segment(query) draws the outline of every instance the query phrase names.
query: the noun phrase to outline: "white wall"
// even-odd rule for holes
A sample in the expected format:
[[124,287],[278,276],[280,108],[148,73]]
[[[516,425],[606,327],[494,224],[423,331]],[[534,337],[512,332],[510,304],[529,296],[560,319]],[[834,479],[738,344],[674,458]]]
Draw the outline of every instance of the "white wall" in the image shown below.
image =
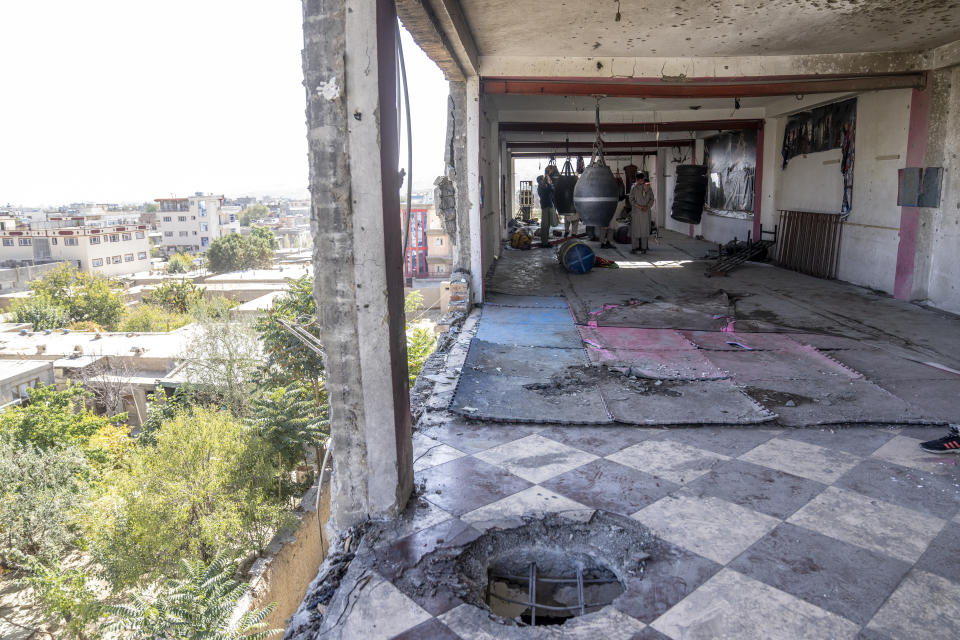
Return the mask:
[[[891,293],[893,289],[899,236],[900,208],[897,204],[898,171],[905,163],[911,90],[897,90],[858,94],[852,210],[843,228],[838,269],[839,279]],[[836,149],[792,158],[785,169],[780,168],[779,151],[783,134],[783,118],[778,118],[773,127],[768,120],[768,131],[777,130],[776,159],[773,163],[776,209],[839,213],[842,200],[842,177],[839,164],[840,150]]]

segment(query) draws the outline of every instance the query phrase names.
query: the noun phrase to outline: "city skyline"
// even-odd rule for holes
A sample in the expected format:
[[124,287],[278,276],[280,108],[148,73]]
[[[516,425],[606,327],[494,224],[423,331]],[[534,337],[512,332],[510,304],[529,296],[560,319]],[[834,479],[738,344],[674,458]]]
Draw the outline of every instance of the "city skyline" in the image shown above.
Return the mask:
[[[135,6],[115,0],[101,0],[95,6],[58,0],[46,3],[0,6],[0,56],[18,63],[0,68],[0,84],[8,97],[0,130],[0,206],[45,208],[80,202],[135,204],[173,195],[184,197],[198,192],[261,197],[308,198],[308,166],[301,63],[302,33],[301,3],[295,0],[274,3],[174,0],[161,6]],[[441,72],[402,30],[414,122],[414,188],[428,188],[443,169],[442,147],[446,106],[446,85]],[[405,138],[401,143],[401,168],[406,166]]]

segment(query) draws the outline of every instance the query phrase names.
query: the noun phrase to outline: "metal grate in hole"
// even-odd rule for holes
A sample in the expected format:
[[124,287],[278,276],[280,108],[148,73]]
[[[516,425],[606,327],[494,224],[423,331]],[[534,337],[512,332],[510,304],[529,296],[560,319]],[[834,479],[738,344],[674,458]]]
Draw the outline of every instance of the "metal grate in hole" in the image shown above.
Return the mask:
[[[585,592],[587,585],[595,585],[620,584],[618,579],[612,576],[609,571],[603,571],[612,577],[585,577],[582,567],[576,566],[574,577],[550,577],[539,575],[536,562],[530,562],[527,576],[498,573],[492,570],[488,571],[486,598],[488,604],[494,599],[508,603],[527,607],[529,614],[529,625],[537,626],[537,611],[548,614],[540,616],[541,624],[561,624],[568,618],[586,614],[588,610],[597,610],[612,603],[612,599],[593,602],[588,601]],[[542,598],[538,600],[537,583],[554,586],[548,595],[552,598],[556,588],[568,585],[575,585],[577,604],[573,605],[564,605],[546,604]],[[492,590],[491,585],[496,582],[504,582],[527,585],[527,600],[519,600],[501,595]]]

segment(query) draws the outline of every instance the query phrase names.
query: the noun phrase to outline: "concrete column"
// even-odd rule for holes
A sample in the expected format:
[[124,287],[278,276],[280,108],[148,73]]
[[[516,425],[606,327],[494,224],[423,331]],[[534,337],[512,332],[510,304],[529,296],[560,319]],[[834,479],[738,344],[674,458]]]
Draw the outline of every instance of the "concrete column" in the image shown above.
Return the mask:
[[472,242],[470,217],[471,203],[469,188],[467,146],[467,91],[466,82],[452,80],[449,84],[449,99],[445,154],[446,176],[454,185],[455,201],[455,224],[447,226],[448,232],[454,245],[453,257],[454,269],[472,271]]
[[[944,167],[940,206],[935,208],[902,207],[900,240],[895,288],[895,297],[910,300],[929,300],[937,306],[954,311],[960,307],[960,292],[954,283],[959,269],[955,250],[960,206],[954,172],[957,165],[957,142],[960,137],[960,106],[957,102],[960,66],[932,71],[928,77],[928,86],[923,92],[915,90],[911,105],[910,124],[906,167]],[[931,278],[935,284],[931,295]],[[953,242],[943,242],[952,236]]]
[[480,203],[480,109],[479,77],[470,77],[465,84],[466,128],[466,174],[468,206],[467,216],[470,236],[470,247],[469,251],[471,278],[471,286],[474,302],[479,303],[483,301],[482,214]]
[[370,516],[394,513],[403,508],[412,489],[412,454],[403,315],[403,301],[395,72],[396,24],[393,3],[388,0],[303,0],[305,45],[303,59],[306,92],[315,285],[321,341],[324,345],[334,464],[332,485],[333,519],[338,528],[347,527]]

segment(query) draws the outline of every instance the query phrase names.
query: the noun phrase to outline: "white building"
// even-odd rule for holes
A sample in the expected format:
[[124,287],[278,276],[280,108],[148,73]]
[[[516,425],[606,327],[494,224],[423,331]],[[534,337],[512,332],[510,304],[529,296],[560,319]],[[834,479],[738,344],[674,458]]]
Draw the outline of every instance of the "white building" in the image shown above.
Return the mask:
[[160,249],[169,255],[178,251],[196,252],[205,251],[213,241],[231,233],[239,233],[240,225],[237,218],[241,207],[227,207],[223,205],[224,196],[212,196],[196,195],[183,198],[161,198],[155,199],[160,208],[157,228],[162,234]]
[[49,216],[46,222],[28,226],[0,229],[0,264],[8,266],[23,266],[62,261],[69,262],[80,270],[106,276],[126,275],[150,269],[150,249],[146,225],[135,224],[103,225],[102,221],[82,216],[67,217]]

